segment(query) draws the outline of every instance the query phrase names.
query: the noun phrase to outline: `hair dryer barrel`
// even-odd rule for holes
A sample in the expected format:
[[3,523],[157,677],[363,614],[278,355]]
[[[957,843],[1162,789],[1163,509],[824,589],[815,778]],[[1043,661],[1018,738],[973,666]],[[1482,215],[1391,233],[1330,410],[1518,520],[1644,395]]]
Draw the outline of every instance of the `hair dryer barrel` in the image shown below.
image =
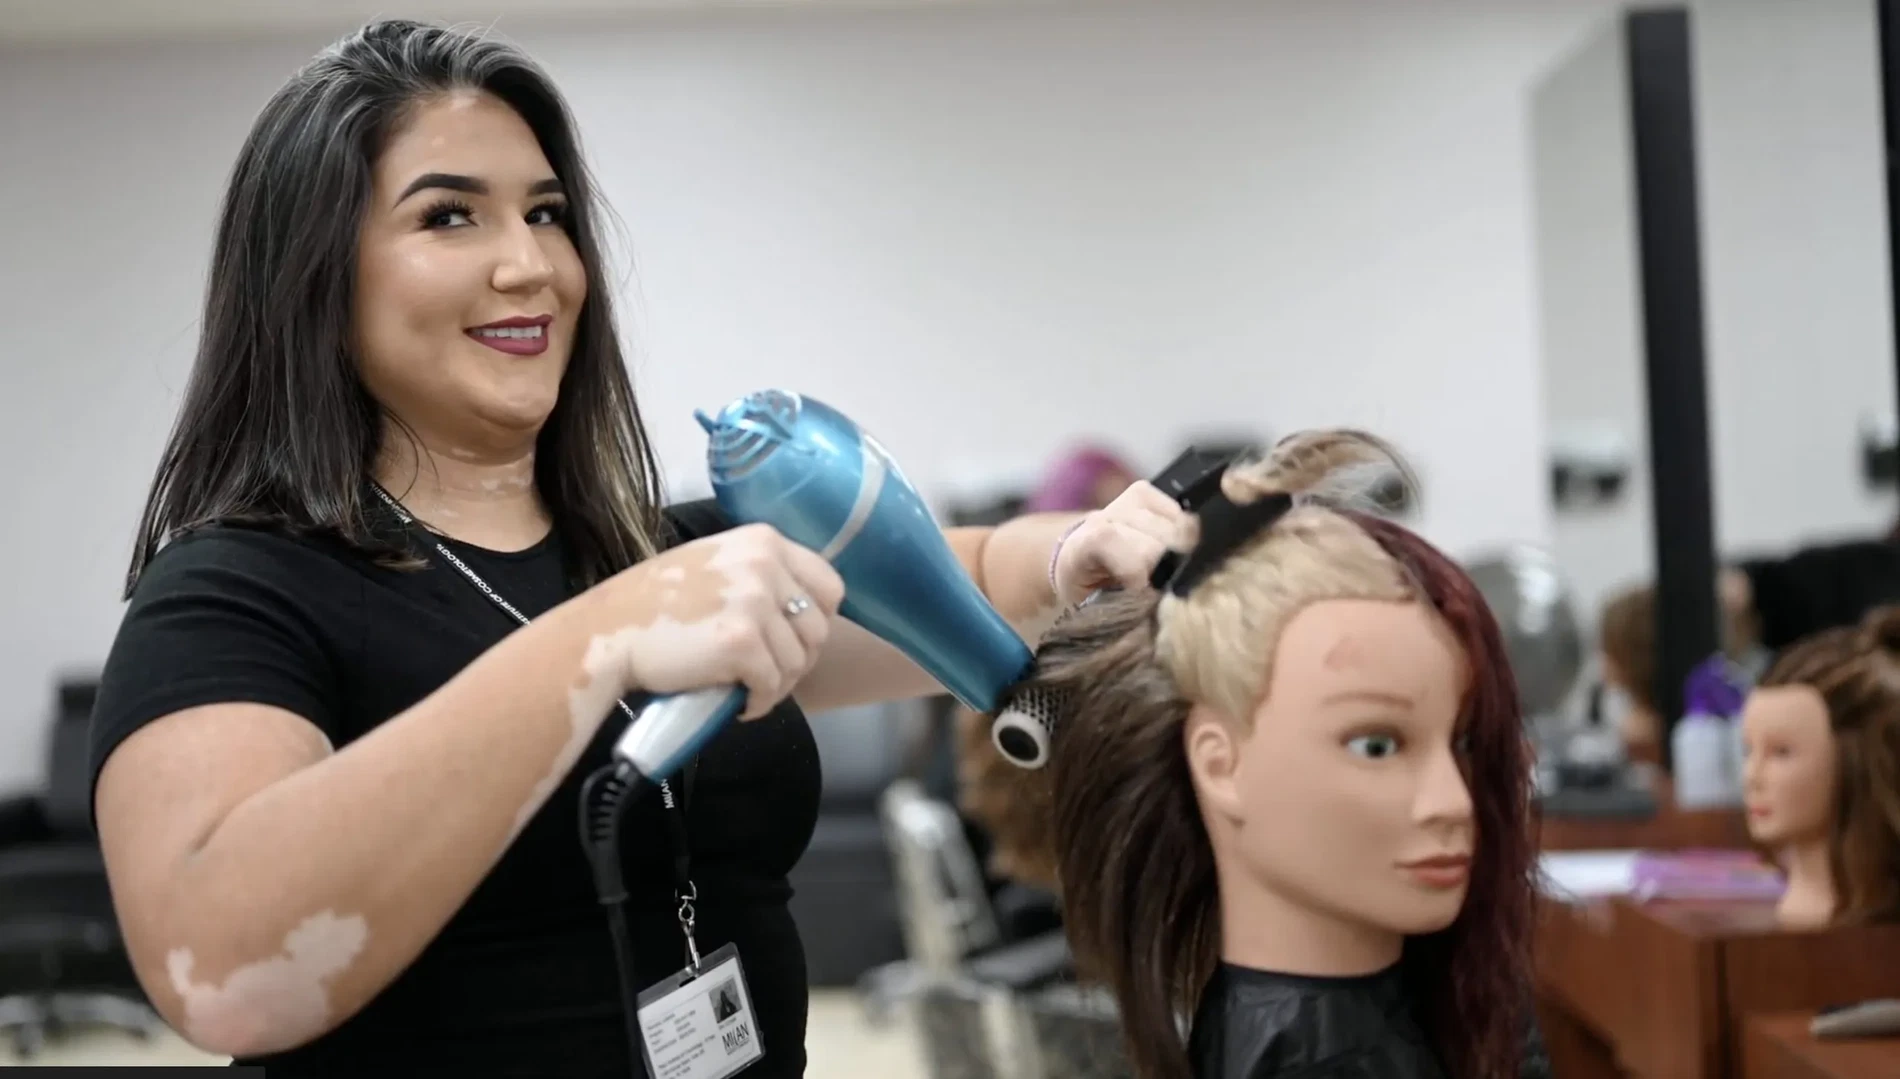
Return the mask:
[[739,523],[766,523],[831,561],[846,584],[841,614],[905,653],[968,707],[987,712],[996,706],[1001,693],[1025,674],[1033,659],[1028,647],[983,595],[956,558],[922,498],[879,443],[838,411],[812,398],[769,389],[740,398],[713,417],[698,417],[710,436],[708,466],[715,496],[728,516]]
[[[847,594],[840,613],[902,651],[968,707],[991,712],[1007,689],[1027,674],[1033,658],[1028,646],[989,603],[955,557],[924,502],[880,444],[837,411],[815,400],[771,389],[740,398],[714,417],[696,416],[709,435],[708,466],[716,499],[735,524],[765,523],[831,561],[844,581]],[[615,752],[651,780],[666,779],[743,708],[743,689],[720,687],[653,698],[617,742]]]

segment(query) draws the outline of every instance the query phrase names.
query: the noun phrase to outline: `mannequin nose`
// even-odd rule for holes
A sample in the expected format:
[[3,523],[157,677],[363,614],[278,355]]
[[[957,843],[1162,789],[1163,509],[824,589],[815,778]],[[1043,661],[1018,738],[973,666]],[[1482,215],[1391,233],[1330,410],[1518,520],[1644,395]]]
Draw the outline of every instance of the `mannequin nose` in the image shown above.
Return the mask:
[[1432,754],[1421,775],[1415,806],[1415,814],[1422,823],[1461,826],[1470,823],[1474,811],[1469,789],[1457,757],[1449,747],[1443,747]]
[[1750,751],[1744,753],[1742,768],[1743,789],[1752,791],[1760,788],[1762,777],[1762,762],[1760,754]]

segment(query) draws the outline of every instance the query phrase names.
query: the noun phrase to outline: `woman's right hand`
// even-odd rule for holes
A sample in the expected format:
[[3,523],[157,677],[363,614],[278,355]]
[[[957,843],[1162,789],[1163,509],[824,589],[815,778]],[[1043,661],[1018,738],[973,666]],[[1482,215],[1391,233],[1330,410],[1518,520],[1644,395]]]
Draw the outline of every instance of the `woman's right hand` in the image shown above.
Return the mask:
[[737,684],[748,690],[743,719],[762,717],[792,692],[817,661],[845,592],[842,580],[825,560],[766,525],[746,525],[684,544],[628,569],[601,586],[619,624],[590,650],[589,667],[604,663],[620,676],[624,693],[639,690],[660,694]]

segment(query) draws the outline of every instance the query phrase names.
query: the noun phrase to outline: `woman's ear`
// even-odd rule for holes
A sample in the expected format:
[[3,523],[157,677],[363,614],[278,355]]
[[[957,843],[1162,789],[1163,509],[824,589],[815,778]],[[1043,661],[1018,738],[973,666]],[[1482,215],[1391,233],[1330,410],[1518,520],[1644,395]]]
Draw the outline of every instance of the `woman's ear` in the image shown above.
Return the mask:
[[1238,822],[1243,813],[1238,788],[1239,747],[1232,723],[1218,711],[1204,704],[1195,704],[1191,710],[1183,728],[1184,749],[1191,777],[1206,809]]

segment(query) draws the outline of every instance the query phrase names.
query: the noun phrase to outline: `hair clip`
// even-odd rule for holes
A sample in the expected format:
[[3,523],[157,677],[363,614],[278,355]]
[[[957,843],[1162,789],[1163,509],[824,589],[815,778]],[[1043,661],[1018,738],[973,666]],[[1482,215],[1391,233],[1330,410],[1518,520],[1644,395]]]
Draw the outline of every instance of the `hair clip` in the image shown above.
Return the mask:
[[1293,507],[1293,496],[1287,493],[1274,494],[1243,504],[1234,503],[1217,490],[1197,511],[1200,535],[1195,547],[1184,555],[1170,551],[1157,566],[1150,580],[1153,587],[1184,597],[1237,550],[1273,525]]

